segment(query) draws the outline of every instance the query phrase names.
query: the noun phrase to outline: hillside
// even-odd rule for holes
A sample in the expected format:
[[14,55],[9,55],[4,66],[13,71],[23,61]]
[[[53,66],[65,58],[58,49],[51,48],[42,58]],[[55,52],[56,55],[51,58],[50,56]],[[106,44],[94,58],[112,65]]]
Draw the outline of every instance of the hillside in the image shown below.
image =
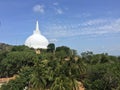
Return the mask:
[[[29,48],[23,45],[21,46],[13,46],[5,44],[1,44],[2,49],[0,50],[11,50],[8,52],[0,52],[0,77],[4,79],[4,78],[8,77],[10,78],[16,76],[16,78],[6,83],[1,86],[0,90],[24,90],[22,89],[27,88],[30,90],[79,90],[79,86],[83,87],[84,88],[85,86],[85,90],[120,90],[120,57],[108,55],[107,53],[98,54],[94,54],[94,53],[89,51],[81,53],[81,55],[77,55],[76,50],[73,50],[66,46],[55,47],[55,45],[54,44],[48,45],[48,49],[46,50],[41,50],[40,48],[41,53],[40,54],[36,54],[34,49]],[[81,86],[78,82],[82,83],[82,85]]]
[[9,51],[12,47],[13,46],[8,44],[2,43],[0,43],[0,51]]

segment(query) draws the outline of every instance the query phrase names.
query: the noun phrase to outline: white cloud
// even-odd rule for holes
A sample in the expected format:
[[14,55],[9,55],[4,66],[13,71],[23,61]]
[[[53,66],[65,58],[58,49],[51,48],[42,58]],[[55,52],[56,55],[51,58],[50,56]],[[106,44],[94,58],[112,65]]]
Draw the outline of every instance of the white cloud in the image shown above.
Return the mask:
[[57,2],[53,3],[53,5],[58,6],[59,4],[60,3]]
[[59,8],[57,8],[55,9],[57,14],[63,14],[63,10]]
[[43,5],[35,5],[33,8],[34,13],[35,12],[44,13],[45,12],[44,7]]
[[111,21],[109,21],[105,19],[92,19],[94,20],[89,20],[83,23],[82,25],[86,25],[84,26],[91,25],[98,25],[110,22]]
[[52,43],[59,41],[58,40],[54,38],[55,39],[49,39],[49,42]]
[[102,19],[90,20],[86,21],[86,24],[85,22],[74,24],[68,23],[70,24],[56,24],[58,23],[49,26],[45,29],[47,29],[47,32],[44,33],[46,34],[50,37],[54,37],[55,38],[60,37],[64,37],[79,36],[87,36],[87,37],[89,36],[94,38],[95,37],[101,35],[106,35],[120,33],[120,18],[116,19],[110,19],[112,20]]

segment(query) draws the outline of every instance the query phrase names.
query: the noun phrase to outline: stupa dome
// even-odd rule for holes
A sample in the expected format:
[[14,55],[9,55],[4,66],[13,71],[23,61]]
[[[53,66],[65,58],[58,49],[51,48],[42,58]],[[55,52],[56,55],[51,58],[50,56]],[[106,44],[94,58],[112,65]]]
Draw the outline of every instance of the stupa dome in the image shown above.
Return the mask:
[[47,47],[49,43],[45,36],[44,36],[40,33],[38,21],[36,23],[36,29],[31,36],[28,37],[25,42],[25,46],[27,46],[31,48],[38,49],[38,48],[41,49],[39,48],[46,49],[47,49]]

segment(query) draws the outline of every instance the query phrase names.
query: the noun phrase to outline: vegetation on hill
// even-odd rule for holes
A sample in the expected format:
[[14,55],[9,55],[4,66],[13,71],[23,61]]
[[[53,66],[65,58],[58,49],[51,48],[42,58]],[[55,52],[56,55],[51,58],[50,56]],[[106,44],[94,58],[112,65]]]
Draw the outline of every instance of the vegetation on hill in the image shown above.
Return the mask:
[[12,47],[12,46],[4,43],[0,43],[0,51],[10,51]]
[[2,86],[0,90],[22,90],[26,88],[28,90],[75,90],[79,90],[78,83],[78,82],[82,82],[85,88],[85,90],[120,90],[120,57],[115,56],[111,56],[106,53],[100,54],[93,54],[93,52],[89,52],[89,51],[81,53],[81,55],[78,55],[76,50],[73,50],[66,46],[56,47],[53,43],[48,45],[48,50],[41,50],[41,54],[36,54],[34,49],[30,48],[27,47],[23,45],[21,46],[11,46],[8,50],[2,49],[0,52],[0,76],[1,78],[6,77],[11,77],[15,75],[16,75],[16,79],[10,81]]

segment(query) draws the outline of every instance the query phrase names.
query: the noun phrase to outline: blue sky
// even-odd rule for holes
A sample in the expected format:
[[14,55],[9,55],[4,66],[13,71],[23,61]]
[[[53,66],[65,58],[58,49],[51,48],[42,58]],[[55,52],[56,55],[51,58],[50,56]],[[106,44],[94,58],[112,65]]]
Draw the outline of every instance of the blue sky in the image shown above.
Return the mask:
[[80,53],[86,51],[92,51],[95,53],[102,53],[106,52],[113,55],[120,55],[120,4],[120,0],[0,0],[0,42],[16,45],[20,45],[24,44],[25,41],[28,36],[31,35],[35,27],[36,20],[40,21],[39,22],[41,33],[48,38],[50,42],[54,42],[57,46],[62,46],[62,45],[70,47],[77,50]]

